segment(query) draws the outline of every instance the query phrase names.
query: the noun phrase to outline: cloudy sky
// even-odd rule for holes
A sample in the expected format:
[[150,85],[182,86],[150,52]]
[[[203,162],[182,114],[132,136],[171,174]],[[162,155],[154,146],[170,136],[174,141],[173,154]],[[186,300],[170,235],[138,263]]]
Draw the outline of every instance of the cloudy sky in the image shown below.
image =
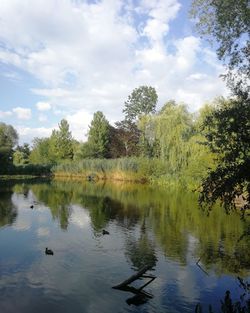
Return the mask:
[[1,0],[0,7],[0,121],[13,125],[19,133],[20,143],[29,142],[36,136],[48,136],[53,128],[56,128],[62,117],[67,119],[74,137],[79,140],[84,140],[94,112],[100,109],[111,123],[122,119],[124,102],[133,89],[142,85],[150,85],[156,88],[159,98],[158,108],[162,106],[169,98],[187,103],[191,111],[195,111],[206,101],[216,96],[226,94],[226,88],[218,75],[224,71],[222,65],[218,62],[214,51],[208,44],[200,39],[194,31],[194,26],[188,15],[190,0]]

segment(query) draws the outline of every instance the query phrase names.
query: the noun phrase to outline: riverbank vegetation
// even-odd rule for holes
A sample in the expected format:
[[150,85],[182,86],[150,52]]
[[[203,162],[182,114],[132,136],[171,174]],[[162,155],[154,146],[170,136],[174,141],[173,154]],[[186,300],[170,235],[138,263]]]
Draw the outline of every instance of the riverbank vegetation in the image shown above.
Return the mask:
[[[222,98],[218,98],[211,104],[204,106],[202,110],[196,114],[189,112],[186,105],[172,100],[167,102],[161,109],[155,112],[153,107],[145,109],[141,103],[137,104],[143,108],[132,109],[136,114],[131,115],[128,109],[128,102],[126,102],[124,120],[111,125],[102,112],[96,112],[90,125],[87,142],[78,142],[72,138],[68,123],[65,119],[60,122],[58,130],[54,130],[49,138],[35,138],[31,148],[26,143],[22,146],[15,146],[17,142],[11,141],[11,137],[5,136],[7,142],[9,139],[8,154],[1,160],[6,164],[1,169],[2,174],[48,174],[51,170],[54,175],[63,176],[77,176],[86,177],[90,175],[103,179],[107,178],[166,183],[175,180],[198,182],[207,173],[208,169],[214,167],[214,156],[205,145],[205,137],[201,130],[204,118],[217,107],[222,105],[226,100]],[[129,98],[131,103],[132,94],[139,102],[144,99],[145,94],[149,93],[153,90],[152,100],[156,101],[156,91],[151,87],[142,86],[133,91]],[[11,127],[17,139],[17,134],[13,127],[9,125],[2,124],[2,132]],[[2,145],[7,145],[2,139]],[[138,92],[139,96],[134,94]]]
[[[141,86],[133,91],[125,103],[125,119],[112,126],[101,111],[96,112],[89,127],[88,140],[84,142],[77,142],[71,135],[68,122],[64,119],[60,122],[58,130],[54,130],[49,138],[35,138],[31,147],[27,144],[17,146],[17,134],[14,128],[9,125],[1,124],[1,143],[2,148],[1,162],[5,164],[1,169],[1,174],[18,175],[50,175],[84,179],[89,178],[95,180],[102,179],[123,180],[168,185],[173,184],[184,185],[192,189],[197,188],[202,185],[207,188],[204,179],[222,164],[226,164],[226,158],[230,161],[235,157],[234,163],[229,166],[242,165],[246,159],[242,149],[249,149],[248,139],[249,133],[247,127],[249,114],[242,117],[238,116],[238,120],[234,123],[230,116],[224,113],[230,109],[237,111],[238,106],[247,104],[234,99],[216,98],[213,102],[205,104],[199,112],[191,113],[186,105],[170,99],[165,105],[156,112],[155,108],[157,97],[156,92],[153,87]],[[228,154],[236,146],[238,155],[228,156],[223,149],[218,149],[219,141],[228,148]],[[149,108],[145,108],[145,104],[140,103],[145,97],[149,98],[153,89],[152,102]],[[234,124],[242,125],[239,132],[235,132]],[[244,185],[244,176],[241,181]],[[244,141],[238,136],[243,136]],[[244,175],[248,171],[242,171]],[[225,142],[224,137],[229,139]],[[230,124],[232,128],[230,134]]]

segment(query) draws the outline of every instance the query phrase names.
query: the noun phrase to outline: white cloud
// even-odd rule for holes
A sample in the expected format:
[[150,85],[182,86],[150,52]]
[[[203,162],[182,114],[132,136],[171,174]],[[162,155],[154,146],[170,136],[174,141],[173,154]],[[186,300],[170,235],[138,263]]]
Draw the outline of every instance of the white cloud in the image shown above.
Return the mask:
[[143,0],[141,4],[141,8],[144,13],[148,14],[149,17],[144,28],[142,33],[149,38],[152,43],[160,43],[169,30],[169,22],[175,18],[181,6],[179,2],[175,0]]
[[76,113],[71,115],[67,115],[66,118],[70,125],[70,129],[72,133],[73,137],[80,141],[85,141],[87,140],[88,126],[90,123],[93,117],[91,113],[90,115],[86,110],[82,109],[84,110],[80,110]]
[[0,118],[4,118],[8,117],[12,115],[12,112],[10,111],[0,111]]
[[43,114],[40,114],[38,118],[40,122],[44,122],[48,120],[47,116]]
[[25,127],[20,125],[16,125],[15,128],[16,129],[18,133],[20,138],[20,142],[18,143],[22,144],[25,142],[31,142],[34,137],[49,137],[51,134],[53,129],[57,129],[58,128],[57,126],[48,128],[44,127]]
[[[44,99],[36,104],[37,110],[42,111],[53,109],[52,112],[68,118],[73,135],[82,140],[94,112],[98,110],[103,111],[107,118],[112,121],[122,119],[122,110],[127,97],[135,87],[146,84],[154,86],[157,90],[160,105],[171,98],[189,103],[192,110],[197,109],[204,101],[217,95],[225,93],[225,86],[218,77],[223,69],[217,60],[216,54],[207,48],[203,47],[200,40],[192,35],[176,39],[170,39],[171,23],[181,9],[180,0],[142,0],[137,2],[118,0],[104,0],[93,3],[78,1],[62,0],[59,5],[58,0],[37,0],[35,7],[32,0],[23,1],[15,0],[1,0],[0,12],[1,28],[0,40],[5,43],[0,47],[0,61],[8,65],[13,65],[27,72],[40,80],[44,85],[30,90]],[[42,123],[45,118],[43,114],[38,117]],[[51,19],[51,11],[58,13]]]
[[19,107],[15,107],[17,108],[13,108],[12,111],[16,114],[18,119],[20,119],[27,120],[31,118],[31,109],[27,108]]
[[36,106],[39,111],[46,111],[51,109],[51,107],[50,103],[46,102],[38,102],[37,101]]

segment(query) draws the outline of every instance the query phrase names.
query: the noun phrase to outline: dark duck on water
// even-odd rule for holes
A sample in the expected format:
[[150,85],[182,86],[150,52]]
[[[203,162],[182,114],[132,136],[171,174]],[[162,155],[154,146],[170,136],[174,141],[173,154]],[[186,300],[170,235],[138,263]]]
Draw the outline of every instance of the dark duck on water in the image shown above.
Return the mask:
[[54,253],[50,248],[49,250],[46,246],[45,253],[47,255],[54,255]]

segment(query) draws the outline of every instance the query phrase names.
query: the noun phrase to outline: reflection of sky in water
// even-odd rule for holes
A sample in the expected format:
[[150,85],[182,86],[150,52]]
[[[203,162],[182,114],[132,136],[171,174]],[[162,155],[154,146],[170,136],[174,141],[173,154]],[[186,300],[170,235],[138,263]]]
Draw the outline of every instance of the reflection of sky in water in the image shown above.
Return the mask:
[[90,221],[90,218],[88,213],[81,207],[76,205],[72,205],[71,208],[72,208],[72,212],[70,218],[70,223],[71,223],[81,228],[84,228],[85,226],[89,225]]
[[[138,215],[132,227],[128,225],[129,216],[115,215],[109,221],[103,214],[110,211],[112,203],[105,200],[104,205],[97,198],[100,208],[94,212],[95,201],[91,195],[89,208],[75,203],[66,204],[70,211],[67,229],[61,230],[59,220],[65,212],[57,204],[53,208],[53,216],[48,204],[37,200],[35,195],[31,191],[26,195],[16,193],[12,194],[11,201],[18,210],[18,216],[16,220],[11,226],[0,229],[0,311],[9,313],[16,312],[76,312],[104,312],[193,312],[196,302],[211,303],[216,307],[224,296],[224,291],[232,287],[234,297],[240,293],[233,277],[222,275],[218,277],[213,271],[209,271],[209,277],[195,265],[198,258],[197,251],[199,240],[189,232],[183,230],[186,245],[185,262],[180,262],[171,255],[167,255],[156,240],[150,219],[146,219],[145,230],[142,229],[142,224]],[[146,304],[140,307],[128,306],[125,301],[132,294],[111,289],[110,287],[133,275],[131,253],[135,253],[140,247],[140,239],[149,246],[154,242],[154,251],[157,261],[153,274],[157,276],[156,280],[145,289],[155,296]],[[98,222],[93,223],[93,217],[98,221],[103,217],[106,224],[99,223],[109,231],[111,235],[102,236],[102,228],[97,229]],[[46,246],[54,250],[54,256],[47,256],[44,252]],[[31,203],[35,203],[34,208],[30,209]],[[143,281],[136,284],[141,285]],[[50,192],[48,187],[47,194]]]
[[39,227],[37,230],[37,236],[40,237],[48,236],[50,235],[50,231],[49,228],[45,227]]

